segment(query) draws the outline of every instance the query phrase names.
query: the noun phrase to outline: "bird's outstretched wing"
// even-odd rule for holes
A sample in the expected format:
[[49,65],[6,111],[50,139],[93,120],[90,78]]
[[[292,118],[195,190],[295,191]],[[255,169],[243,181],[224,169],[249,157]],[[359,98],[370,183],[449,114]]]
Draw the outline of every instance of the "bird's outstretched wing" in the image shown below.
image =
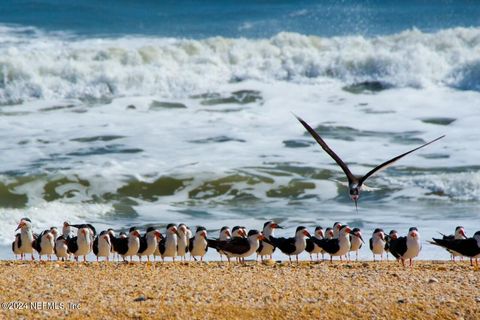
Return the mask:
[[362,185],[365,180],[366,180],[375,173],[381,170],[385,169],[403,157],[434,142],[439,140],[446,136],[444,135],[441,136],[422,145],[409,151],[395,157],[377,166],[362,177],[359,180],[359,185]]
[[304,120],[297,116],[295,116],[297,119],[305,128],[312,136],[327,154],[329,154],[332,159],[334,159],[337,164],[341,167],[348,179],[349,183],[353,182],[357,180],[353,174],[351,172],[348,167],[333,150],[330,149],[330,148],[314,129],[309,126]]

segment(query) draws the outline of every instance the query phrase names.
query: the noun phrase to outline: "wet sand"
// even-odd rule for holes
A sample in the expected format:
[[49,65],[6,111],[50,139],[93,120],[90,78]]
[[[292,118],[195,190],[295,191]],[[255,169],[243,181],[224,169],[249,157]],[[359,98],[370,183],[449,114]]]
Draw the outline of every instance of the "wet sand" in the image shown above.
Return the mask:
[[350,317],[356,319],[480,319],[480,272],[469,265],[467,261],[454,263],[445,261],[418,261],[413,269],[405,269],[395,262],[366,262],[276,263],[272,261],[266,264],[250,262],[244,265],[215,262],[203,263],[112,263],[36,262],[0,261],[0,281],[2,309],[0,313],[0,319],[38,319],[47,317],[77,319],[93,318],[106,319],[228,319],[333,319]]

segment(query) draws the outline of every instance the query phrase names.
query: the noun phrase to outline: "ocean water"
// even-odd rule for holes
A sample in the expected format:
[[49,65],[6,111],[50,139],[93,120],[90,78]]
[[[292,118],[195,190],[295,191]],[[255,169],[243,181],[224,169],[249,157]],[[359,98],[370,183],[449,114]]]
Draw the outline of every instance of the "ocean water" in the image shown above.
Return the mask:
[[[5,1],[0,4],[0,198],[0,258],[13,258],[8,248],[20,217],[30,216],[37,232],[68,219],[71,223],[91,222],[99,230],[111,226],[121,231],[134,225],[143,228],[152,225],[163,229],[170,222],[205,226],[214,238],[221,226],[241,224],[259,230],[267,219],[274,219],[286,227],[276,235],[290,236],[298,225],[329,227],[337,220],[362,229],[366,240],[375,228],[396,229],[404,235],[410,226],[417,226],[424,241],[440,232],[451,233],[457,225],[464,225],[469,236],[480,229],[480,127],[480,5],[473,1],[330,1],[322,2],[250,1],[193,1],[179,2],[83,1]],[[443,134],[447,137],[407,157],[368,180],[368,186],[380,189],[362,194],[358,214],[341,181],[346,181],[342,171],[305,131],[291,113],[302,116],[350,166],[354,173],[364,174],[379,163]],[[421,259],[449,259],[448,253],[424,242]],[[366,247],[360,252],[363,260],[372,257]]]

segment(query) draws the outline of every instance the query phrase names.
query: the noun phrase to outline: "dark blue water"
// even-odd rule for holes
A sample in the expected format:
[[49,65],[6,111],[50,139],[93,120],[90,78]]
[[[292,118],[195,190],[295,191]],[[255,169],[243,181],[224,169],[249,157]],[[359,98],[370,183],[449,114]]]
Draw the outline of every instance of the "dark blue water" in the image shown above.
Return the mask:
[[52,0],[22,1],[2,0],[0,4],[0,23],[31,26],[50,31],[65,31],[84,36],[106,36],[143,35],[167,37],[203,38],[215,36],[260,38],[272,36],[280,32],[292,32],[325,36],[346,35],[358,34],[366,36],[390,34],[413,28],[428,32],[454,27],[474,27],[480,25],[480,3],[476,1],[389,1],[382,0],[357,1],[230,1],[226,0],[188,1],[157,1],[81,0],[74,1]]

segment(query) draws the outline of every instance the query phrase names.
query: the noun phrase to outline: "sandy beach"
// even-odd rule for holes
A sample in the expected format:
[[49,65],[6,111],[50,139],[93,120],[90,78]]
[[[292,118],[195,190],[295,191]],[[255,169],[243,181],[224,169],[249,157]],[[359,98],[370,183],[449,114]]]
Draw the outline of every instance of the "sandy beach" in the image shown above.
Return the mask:
[[215,262],[203,263],[111,263],[35,262],[1,261],[0,266],[0,280],[2,309],[0,315],[1,319],[22,319],[54,317],[114,319],[182,318],[187,319],[295,319],[343,318],[366,319],[480,319],[480,274],[466,261],[459,263],[418,261],[413,270],[403,268],[395,262],[373,262],[315,263],[303,262],[296,264],[270,262],[265,264],[250,262],[244,265]]

